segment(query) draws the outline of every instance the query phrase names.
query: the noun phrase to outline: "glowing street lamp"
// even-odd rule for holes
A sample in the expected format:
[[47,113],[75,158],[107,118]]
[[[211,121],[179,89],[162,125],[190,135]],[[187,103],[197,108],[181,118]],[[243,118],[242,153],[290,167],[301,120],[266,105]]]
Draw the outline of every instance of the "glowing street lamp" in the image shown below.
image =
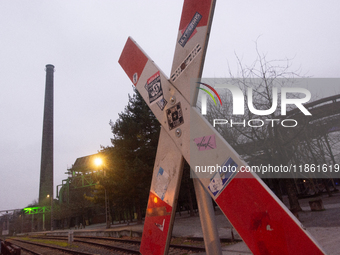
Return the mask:
[[103,165],[103,161],[102,158],[98,157],[97,156],[94,160],[94,164],[98,167]]
[[[106,218],[106,228],[110,228],[110,223],[108,209],[108,202],[109,204],[107,196],[106,188],[103,184],[104,188],[105,194],[105,202]],[[103,166],[103,162],[102,158],[98,157],[97,156],[94,160],[94,164],[98,167]],[[105,177],[105,171],[103,168],[104,175]]]

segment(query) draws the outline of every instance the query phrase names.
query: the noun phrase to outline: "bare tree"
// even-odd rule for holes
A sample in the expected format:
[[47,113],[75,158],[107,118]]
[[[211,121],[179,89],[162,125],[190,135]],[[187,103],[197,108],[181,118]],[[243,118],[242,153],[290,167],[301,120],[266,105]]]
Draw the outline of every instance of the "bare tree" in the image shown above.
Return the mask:
[[[237,57],[240,70],[236,78],[231,72],[229,82],[238,87],[243,91],[245,108],[244,115],[232,116],[232,111],[231,98],[230,94],[223,94],[224,107],[209,107],[210,111],[207,116],[208,120],[212,122],[213,119],[220,118],[224,119],[227,118],[238,125],[228,126],[217,126],[215,127],[221,134],[242,157],[251,165],[269,164],[273,166],[288,165],[294,161],[294,149],[297,144],[297,139],[306,129],[308,122],[304,121],[292,131],[284,128],[279,124],[282,119],[280,115],[281,110],[280,103],[280,92],[275,90],[274,87],[283,87],[292,86],[294,82],[294,78],[300,77],[299,73],[289,71],[291,67],[291,62],[289,59],[268,61],[265,55],[261,55],[257,49],[257,58],[251,66],[244,66],[239,58]],[[273,184],[274,192],[282,199],[280,186],[278,184],[281,182],[285,187],[288,195],[291,211],[297,211],[301,210],[298,200],[294,179],[282,179],[280,180],[265,180]],[[255,115],[253,109],[264,111],[270,109],[274,109],[265,115]]]

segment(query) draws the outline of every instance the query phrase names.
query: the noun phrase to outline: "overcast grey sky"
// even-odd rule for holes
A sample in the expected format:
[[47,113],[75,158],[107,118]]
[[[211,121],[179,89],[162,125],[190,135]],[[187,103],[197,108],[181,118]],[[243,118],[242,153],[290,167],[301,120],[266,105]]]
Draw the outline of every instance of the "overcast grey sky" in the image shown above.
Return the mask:
[[[61,1],[25,0],[0,0],[0,7],[0,150],[0,210],[22,208],[38,198],[39,186],[42,128],[45,82],[45,64],[53,64],[56,68],[54,83],[54,182],[55,186],[68,176],[64,174],[77,158],[95,153],[100,149],[100,145],[109,146],[112,135],[109,124],[110,119],[115,121],[128,102],[128,93],[132,93],[131,83],[117,62],[128,36],[132,36],[165,73],[169,75],[173,56],[183,1],[139,0],[67,0]],[[256,58],[255,43],[258,37],[259,52],[267,54],[268,59],[294,58],[292,70],[301,67],[302,73],[315,77],[340,77],[340,14],[340,2],[336,0],[317,1],[313,0],[259,1],[244,0],[234,1],[217,0],[214,19],[205,64],[204,77],[228,77],[228,63],[232,70],[237,71],[235,53],[241,58],[244,64],[251,64]]]

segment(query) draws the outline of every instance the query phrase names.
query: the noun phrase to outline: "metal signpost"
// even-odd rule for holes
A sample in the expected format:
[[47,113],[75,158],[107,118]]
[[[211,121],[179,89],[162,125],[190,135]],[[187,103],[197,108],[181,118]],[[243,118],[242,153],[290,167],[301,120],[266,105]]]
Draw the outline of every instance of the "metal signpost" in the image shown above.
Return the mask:
[[[120,58],[119,63],[162,125],[147,209],[140,252],[144,254],[167,254],[175,213],[179,187],[184,161],[185,159],[194,170],[196,165],[207,166],[218,165],[235,169],[236,171],[204,176],[198,175],[194,180],[196,194],[198,198],[198,204],[207,254],[222,254],[210,199],[207,194],[211,196],[251,250],[253,254],[324,254],[321,248],[286,207],[261,180],[256,174],[241,172],[241,167],[248,166],[232,148],[202,116],[195,107],[198,92],[197,85],[190,80],[201,77],[215,1],[211,0],[185,0],[182,13],[170,79],[168,79],[156,65],[132,39],[128,38]],[[209,150],[202,150],[196,142],[205,137],[212,137],[215,145]]]

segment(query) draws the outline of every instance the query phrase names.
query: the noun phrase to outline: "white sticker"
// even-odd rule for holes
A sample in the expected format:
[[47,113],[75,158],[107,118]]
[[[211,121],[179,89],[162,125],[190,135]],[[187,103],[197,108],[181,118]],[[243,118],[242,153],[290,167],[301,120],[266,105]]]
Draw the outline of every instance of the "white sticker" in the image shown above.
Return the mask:
[[163,219],[163,221],[162,225],[157,223],[154,224],[162,231],[164,230],[165,219]]
[[208,187],[211,192],[215,195],[221,190],[222,190],[223,186],[223,183],[221,177],[219,173],[216,173],[211,180]]
[[164,200],[165,194],[167,190],[168,186],[168,185],[170,182],[169,174],[161,167],[160,166],[158,173],[157,173],[155,189],[154,191],[158,196],[159,197],[163,200]]

